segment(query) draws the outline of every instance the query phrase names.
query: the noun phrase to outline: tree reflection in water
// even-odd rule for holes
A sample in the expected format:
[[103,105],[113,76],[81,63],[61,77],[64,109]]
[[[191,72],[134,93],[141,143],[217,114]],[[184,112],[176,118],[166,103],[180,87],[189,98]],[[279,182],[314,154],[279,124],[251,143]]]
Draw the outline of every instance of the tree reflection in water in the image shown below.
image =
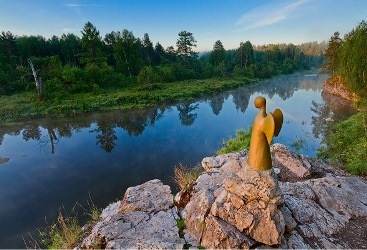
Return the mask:
[[[319,138],[323,139],[329,135],[333,128],[335,122],[347,119],[350,116],[356,113],[356,111],[353,107],[352,102],[336,96],[324,92],[321,93],[324,103],[317,103],[314,101],[312,101],[312,107],[310,108],[316,115],[311,117],[311,123],[313,126],[312,130],[315,138]],[[333,122],[327,122],[327,118],[331,118]]]
[[197,117],[197,113],[190,113],[193,111],[199,108],[199,104],[192,104],[187,103],[183,104],[180,104],[176,106],[177,109],[179,113],[179,120],[180,120],[182,125],[187,126],[191,126],[194,122]]
[[115,132],[114,128],[105,121],[101,121],[100,123],[97,123],[97,128],[93,130],[89,131],[97,133],[96,139],[97,139],[96,145],[100,144],[101,149],[103,149],[107,152],[109,153],[113,150],[115,146],[115,141],[118,139],[116,135],[115,136]]
[[[34,140],[40,142],[41,147],[50,146],[51,153],[55,153],[55,145],[64,137],[70,137],[80,129],[84,128],[89,129],[94,123],[96,127],[89,131],[91,133],[96,133],[96,145],[107,152],[112,152],[116,146],[117,139],[116,128],[121,128],[125,130],[129,136],[138,136],[142,134],[147,127],[152,126],[163,117],[164,113],[167,109],[171,110],[172,106],[163,106],[131,110],[124,110],[112,112],[87,114],[67,119],[43,119],[39,120],[35,123],[0,127],[0,145],[2,145],[4,139],[4,135],[18,135],[21,133],[25,141]],[[321,91],[321,87],[325,77],[283,76],[256,84],[249,85],[233,90],[211,96],[201,100],[209,104],[214,115],[219,117],[226,99],[231,96],[236,109],[244,113],[247,109],[252,95],[266,95],[270,99],[275,96],[279,96],[282,100],[286,100],[292,97],[297,90],[311,90],[315,92]],[[351,111],[350,103],[346,103],[333,96],[331,97],[323,93],[321,94],[326,104],[313,102],[310,108],[315,114],[311,120],[313,135],[317,138],[322,138],[330,131],[332,124],[324,121],[329,117],[336,121],[347,117],[355,111]],[[198,102],[186,102],[175,105],[178,113],[178,118],[182,125],[187,126],[193,125],[199,114],[194,111],[199,109],[200,99]]]

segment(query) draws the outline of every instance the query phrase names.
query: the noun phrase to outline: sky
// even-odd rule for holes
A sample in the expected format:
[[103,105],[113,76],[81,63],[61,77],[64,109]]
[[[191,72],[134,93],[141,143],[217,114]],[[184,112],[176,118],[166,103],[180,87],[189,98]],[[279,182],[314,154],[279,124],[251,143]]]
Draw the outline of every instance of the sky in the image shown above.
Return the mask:
[[153,44],[160,42],[163,47],[175,46],[179,32],[185,30],[191,32],[197,41],[196,51],[211,51],[216,40],[222,41],[224,49],[231,49],[238,48],[241,42],[249,41],[255,45],[275,43],[288,43],[299,44],[312,41],[325,42],[338,30],[342,36],[354,28],[363,20],[367,20],[367,0],[88,0],[0,0],[0,32],[9,31],[16,35],[41,35],[49,39],[52,35],[60,36],[65,33],[73,33],[81,37],[81,32],[86,22],[90,21],[100,32],[102,39],[108,32],[127,30],[132,31],[135,36],[142,38],[147,32]]

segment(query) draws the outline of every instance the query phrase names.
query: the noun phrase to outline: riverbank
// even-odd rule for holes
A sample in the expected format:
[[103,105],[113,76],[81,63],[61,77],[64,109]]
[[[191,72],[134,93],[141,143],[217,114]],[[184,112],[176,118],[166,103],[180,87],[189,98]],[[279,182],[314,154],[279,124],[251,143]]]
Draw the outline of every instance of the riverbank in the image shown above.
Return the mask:
[[217,79],[191,80],[169,83],[139,84],[119,89],[99,90],[95,92],[78,94],[63,96],[63,98],[38,100],[36,93],[30,92],[26,92],[9,96],[2,96],[0,99],[0,119],[2,123],[19,120],[36,118],[46,116],[71,116],[81,113],[97,111],[108,111],[112,110],[137,108],[191,99],[210,94],[236,88],[256,81],[257,80],[247,78],[241,79],[229,78],[231,79]]
[[333,76],[335,77],[331,77],[326,80],[323,86],[323,90],[331,94],[342,97],[342,98],[355,102],[359,100],[360,98],[354,93],[348,90],[344,81],[342,77],[340,76]]
[[[204,158],[201,164],[206,171],[193,182],[188,199],[182,199],[182,191],[178,194],[173,202],[170,188],[158,180],[153,180],[127,190],[122,200],[111,204],[104,209],[97,223],[93,225],[77,247],[88,248],[92,247],[107,248],[170,248],[179,249],[191,247],[204,248],[249,248],[253,247],[294,248],[367,248],[367,242],[365,236],[367,232],[367,198],[364,191],[367,187],[367,182],[361,178],[353,177],[321,161],[293,153],[283,145],[276,144],[271,147],[274,163],[273,168],[269,173],[261,172],[260,181],[244,189],[236,187],[246,180],[247,176],[256,174],[246,166],[247,151]],[[256,190],[263,190],[261,185],[271,184],[274,192],[257,194]],[[250,199],[242,200],[242,197],[259,197],[258,206],[254,207]],[[249,209],[253,209],[256,214],[239,212],[244,205]],[[270,206],[274,200],[278,206]]]
[[353,101],[355,107],[358,107],[358,113],[349,117],[346,119],[333,125],[333,132],[325,138],[326,147],[321,147],[317,156],[325,160],[330,160],[335,164],[337,164],[342,167],[350,173],[356,175],[367,176],[367,167],[365,163],[367,159],[367,100],[365,97],[361,97],[347,89],[342,77],[337,76],[327,79],[323,85],[323,91],[330,94],[352,101]]

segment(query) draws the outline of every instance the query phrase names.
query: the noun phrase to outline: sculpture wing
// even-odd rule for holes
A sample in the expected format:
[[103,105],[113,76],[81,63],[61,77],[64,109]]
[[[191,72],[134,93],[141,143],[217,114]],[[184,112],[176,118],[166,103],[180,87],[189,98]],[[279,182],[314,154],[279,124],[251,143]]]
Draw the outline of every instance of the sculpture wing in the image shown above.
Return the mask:
[[283,114],[281,110],[279,109],[275,109],[273,113],[272,114],[274,118],[275,123],[275,127],[274,136],[278,136],[282,127],[283,121]]
[[272,113],[268,113],[268,115],[264,118],[263,123],[263,131],[266,136],[269,146],[271,142],[274,135],[275,129],[275,121],[273,116]]

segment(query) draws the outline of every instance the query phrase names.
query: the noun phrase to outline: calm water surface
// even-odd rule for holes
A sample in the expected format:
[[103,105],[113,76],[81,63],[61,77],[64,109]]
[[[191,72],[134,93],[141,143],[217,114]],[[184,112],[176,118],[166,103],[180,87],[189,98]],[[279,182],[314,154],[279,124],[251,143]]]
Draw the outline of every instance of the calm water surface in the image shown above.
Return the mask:
[[123,111],[82,115],[74,118],[60,119],[52,118],[37,120],[14,126],[0,128],[0,157],[10,158],[9,162],[0,165],[0,248],[25,248],[22,236],[28,241],[30,235],[37,237],[36,229],[56,220],[59,209],[63,206],[68,213],[77,202],[85,207],[90,195],[95,205],[102,207],[122,197],[127,187],[137,185],[151,179],[158,178],[176,190],[172,180],[174,166],[182,163],[189,166],[193,166],[200,162],[203,157],[215,155],[223,141],[234,135],[236,130],[249,127],[258,111],[253,105],[254,97],[261,95],[267,98],[267,112],[279,108],[284,112],[284,122],[281,134],[273,141],[282,143],[303,154],[315,156],[331,124],[324,120],[330,117],[336,121],[347,117],[355,112],[348,103],[322,93],[322,83],[325,78],[310,74],[285,76],[193,101],[133,111]]

